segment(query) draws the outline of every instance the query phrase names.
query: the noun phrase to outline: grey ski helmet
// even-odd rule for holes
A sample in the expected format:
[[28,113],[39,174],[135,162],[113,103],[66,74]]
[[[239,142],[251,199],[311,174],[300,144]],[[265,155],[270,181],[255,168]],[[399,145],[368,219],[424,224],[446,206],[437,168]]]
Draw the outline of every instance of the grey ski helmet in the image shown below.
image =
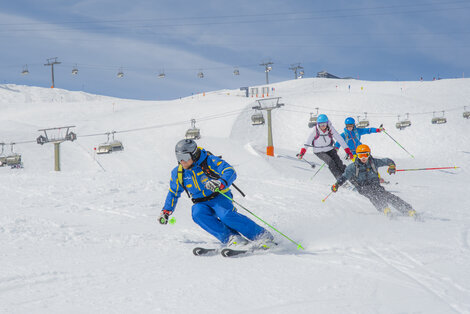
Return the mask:
[[192,157],[196,154],[198,148],[196,143],[194,140],[190,139],[183,139],[178,142],[175,147],[175,154],[178,162],[182,161],[181,160],[185,161],[189,161],[191,159],[196,159]]

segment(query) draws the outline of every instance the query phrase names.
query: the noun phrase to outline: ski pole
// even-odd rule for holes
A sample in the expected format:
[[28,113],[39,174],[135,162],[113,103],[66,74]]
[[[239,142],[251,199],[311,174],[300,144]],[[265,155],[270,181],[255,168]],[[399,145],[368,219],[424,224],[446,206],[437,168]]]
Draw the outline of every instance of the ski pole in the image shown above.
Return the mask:
[[325,202],[328,197],[334,192],[332,191],[321,201],[324,202]]
[[384,130],[382,131],[388,136],[398,145],[413,158],[415,157],[410,153],[400,144],[392,137]]
[[311,178],[311,180],[317,175],[320,170],[324,167],[326,163],[324,162],[321,166]]
[[296,245],[297,245],[297,249],[304,249],[300,244],[291,239],[287,236],[269,224],[249,210],[239,203],[228,196],[222,192],[217,188],[215,191],[224,196],[242,208],[255,217],[274,230],[283,236]]
[[425,168],[409,169],[398,169],[395,171],[414,171],[429,170],[433,170],[450,169],[456,169],[461,167],[454,166],[452,167],[443,167],[429,168]]
[[306,160],[302,158],[301,160],[305,162],[311,166],[313,168],[315,168],[316,165],[311,163]]

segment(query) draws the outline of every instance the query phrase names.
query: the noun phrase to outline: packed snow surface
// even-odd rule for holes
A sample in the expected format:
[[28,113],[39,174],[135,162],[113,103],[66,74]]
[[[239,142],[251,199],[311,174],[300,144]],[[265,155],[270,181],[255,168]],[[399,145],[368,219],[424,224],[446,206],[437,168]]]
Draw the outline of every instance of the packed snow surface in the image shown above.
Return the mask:
[[[431,82],[372,82],[353,80],[303,79],[270,85],[270,95],[245,98],[237,90],[223,90],[165,102],[127,100],[56,89],[0,84],[0,142],[15,143],[12,150],[22,154],[24,169],[0,168],[1,213],[0,218],[0,313],[470,313],[470,203],[469,199],[470,121],[461,117],[465,106],[470,107],[470,79],[443,80]],[[183,193],[174,214],[176,224],[162,226],[156,222],[166,196],[171,169],[176,166],[173,145],[184,136],[193,117],[202,134],[198,144],[223,158],[235,167],[238,174],[237,185],[248,195],[244,198],[234,190],[235,200],[305,248],[297,251],[296,245],[271,229],[279,246],[271,251],[235,258],[193,256],[191,252],[195,246],[218,247],[217,241],[191,221],[191,201]],[[409,171],[390,176],[381,168],[381,175],[390,182],[385,187],[411,204],[422,216],[422,222],[405,216],[389,219],[375,210],[368,200],[351,190],[342,188],[322,203],[335,179],[325,167],[312,179],[322,162],[309,150],[304,158],[318,165],[315,169],[294,157],[309,134],[308,119],[316,107],[328,115],[338,130],[342,130],[347,116],[367,118],[374,127],[383,124],[388,134],[405,148],[409,154],[384,133],[364,136],[362,141],[371,147],[373,156],[393,158],[399,169],[456,166],[461,168],[442,171]],[[275,157],[266,157],[267,126],[251,126],[252,107],[267,97],[279,97],[284,106],[272,111]],[[61,172],[54,171],[54,144],[40,145],[35,143],[39,129],[72,126],[79,139],[60,143]],[[123,141],[124,151],[96,156],[94,149],[109,139],[105,133],[114,131],[115,140]],[[407,112],[413,126],[401,131],[394,126]],[[430,124],[434,116],[446,116],[447,124]],[[62,128],[52,136],[59,139],[65,133]],[[11,154],[11,145],[5,145],[3,155]],[[240,212],[263,224],[240,207]]]

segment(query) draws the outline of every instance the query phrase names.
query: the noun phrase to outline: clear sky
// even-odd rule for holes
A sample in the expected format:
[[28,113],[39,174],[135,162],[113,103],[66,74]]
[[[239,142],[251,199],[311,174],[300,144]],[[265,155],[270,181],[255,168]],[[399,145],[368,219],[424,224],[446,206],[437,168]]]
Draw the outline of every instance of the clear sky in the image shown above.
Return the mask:
[[[263,84],[266,79],[262,62],[274,62],[268,80],[275,82],[294,78],[294,72],[288,68],[298,63],[304,68],[305,77],[314,77],[318,71],[324,70],[341,77],[351,77],[369,80],[431,80],[435,77],[448,78],[470,76],[470,1],[419,0],[415,1],[341,1],[287,1],[283,0],[231,1],[204,0],[200,1],[88,0],[18,0],[0,2],[0,82],[47,87],[51,87],[51,68],[44,65],[48,58],[57,57],[60,64],[55,66],[55,87],[126,98],[161,100],[181,97],[204,91]],[[21,75],[27,64],[29,75]],[[233,74],[236,66],[240,72],[239,77]],[[78,75],[71,74],[75,65],[78,70]],[[116,76],[121,69],[124,75],[121,79]],[[165,72],[165,78],[157,78],[160,72]],[[204,72],[204,78],[198,78],[198,72]]]

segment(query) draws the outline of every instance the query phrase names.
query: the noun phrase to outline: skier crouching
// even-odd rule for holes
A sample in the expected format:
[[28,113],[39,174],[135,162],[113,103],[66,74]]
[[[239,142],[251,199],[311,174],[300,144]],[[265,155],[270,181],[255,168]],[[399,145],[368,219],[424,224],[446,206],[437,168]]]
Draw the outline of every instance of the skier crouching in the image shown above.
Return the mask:
[[194,204],[192,208],[192,215],[193,221],[206,231],[215,237],[224,245],[232,247],[248,244],[247,240],[256,241],[258,245],[267,248],[274,243],[272,234],[247,217],[237,212],[231,201],[215,190],[219,191],[232,198],[229,186],[236,180],[236,173],[232,166],[222,159],[209,153],[205,149],[199,148],[194,140],[186,139],[178,142],[175,148],[176,157],[179,165],[172,170],[169,191],[158,221],[162,224],[167,224],[172,213],[183,190],[188,194]]
[[347,166],[343,174],[331,188],[333,192],[337,192],[338,188],[348,180],[355,181],[357,190],[360,194],[368,198],[378,211],[387,215],[391,215],[390,205],[405,215],[411,216],[415,216],[416,212],[412,206],[397,196],[385,190],[380,184],[378,172],[377,168],[388,165],[387,171],[390,175],[396,173],[396,166],[392,159],[386,158],[379,159],[373,158],[370,154],[370,148],[363,144],[358,146],[356,150],[357,156],[355,162]]

